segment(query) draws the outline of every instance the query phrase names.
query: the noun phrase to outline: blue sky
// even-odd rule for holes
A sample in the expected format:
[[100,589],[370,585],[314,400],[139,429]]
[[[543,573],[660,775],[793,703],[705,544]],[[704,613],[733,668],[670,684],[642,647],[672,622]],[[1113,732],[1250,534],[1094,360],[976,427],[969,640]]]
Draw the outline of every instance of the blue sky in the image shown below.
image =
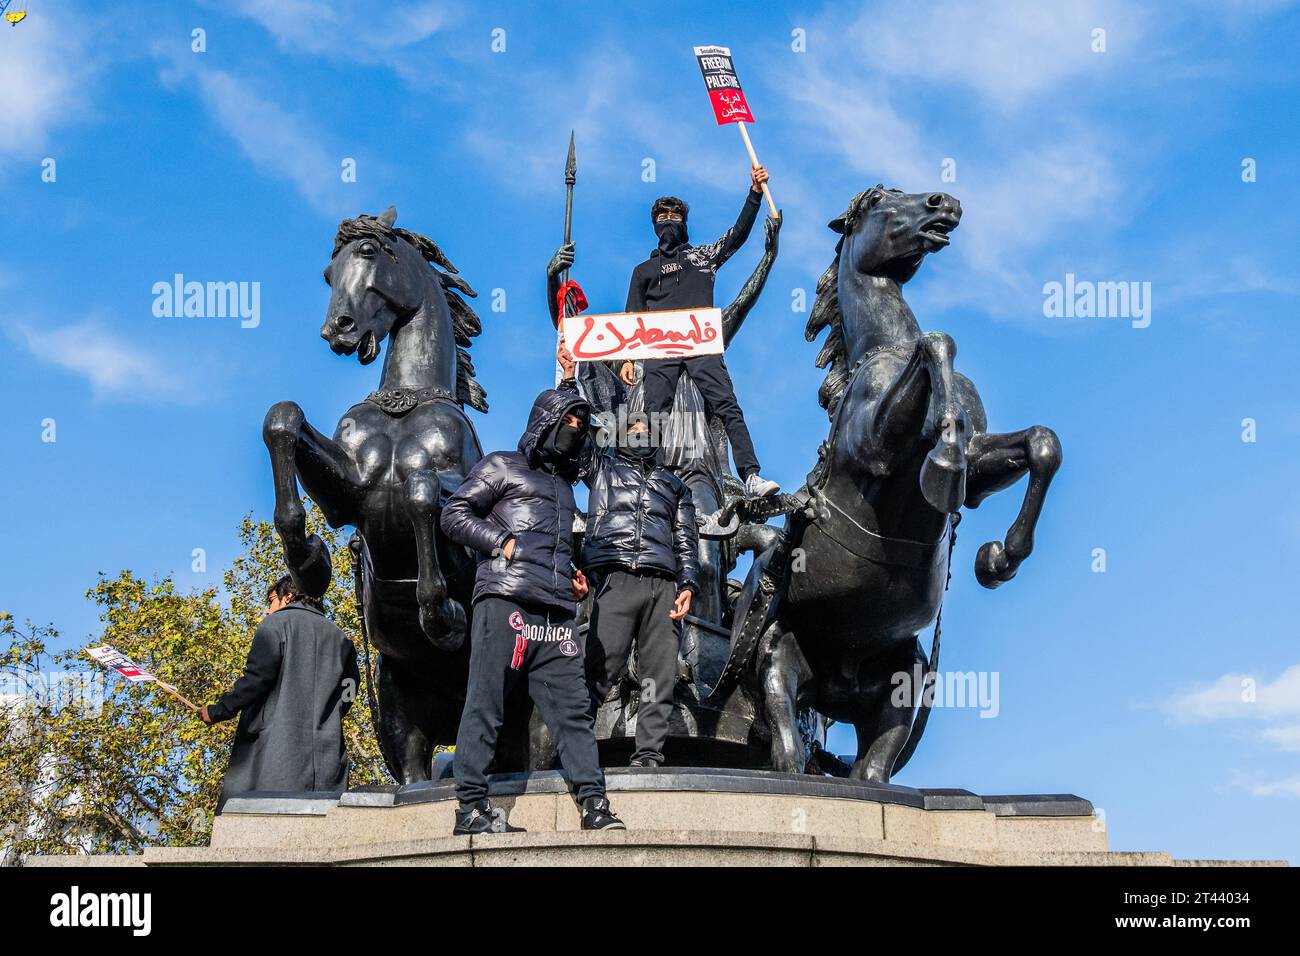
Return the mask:
[[[1066,457],[1038,531],[1037,549],[1014,582],[988,593],[971,574],[977,544],[1002,535],[1020,502],[1020,488],[991,500],[964,520],[945,615],[944,670],[999,673],[999,716],[940,709],[901,783],[998,793],[1075,791],[1104,809],[1114,849],[1167,849],[1182,857],[1300,857],[1300,669],[1293,582],[1300,544],[1297,280],[1297,7],[1290,2],[899,4],[594,5],[562,23],[542,5],[217,2],[120,5],[31,1],[25,24],[0,28],[0,438],[8,544],[0,556],[0,606],[85,639],[98,625],[82,594],[100,570],[174,576],[182,586],[208,585],[236,550],[235,526],[246,511],[268,518],[273,496],[259,425],[273,401],[294,397],[323,431],[377,382],[378,369],[332,355],[317,334],[328,296],[320,276],[338,219],[396,203],[401,224],[434,237],[478,291],[484,332],[471,349],[492,410],[474,417],[484,448],[513,446],[533,395],[550,382],[553,341],[543,299],[545,263],[561,238],[565,144],[577,130],[576,272],[597,312],[621,308],[629,271],[653,246],[645,209],[664,192],[688,198],[694,238],[711,238],[731,223],[746,190],[747,162],[736,131],[715,126],[690,49],[694,44],[730,45],[757,121],[751,132],[785,216],[781,254],[762,300],[727,356],[767,474],[794,488],[812,464],[827,427],[794,290],[811,290],[834,253],[827,222],[869,184],[952,192],[964,203],[964,223],[906,291],[924,327],[949,331],[998,431],[1046,423],[1061,435]],[[261,283],[261,321],[154,317],[152,286],[179,273],[189,279]],[[1042,286],[1070,274],[1089,280],[1150,282],[1152,320],[1045,318]],[[729,301],[761,252],[757,235],[719,276],[718,302]],[[191,572],[192,549],[205,548],[209,573]],[[206,53],[191,52],[193,29],[206,30]],[[344,159],[356,160],[357,182],[340,181]],[[42,182],[44,159],[55,160],[56,181]],[[944,160],[955,160],[956,181],[941,181]],[[40,440],[51,417],[58,441]]]

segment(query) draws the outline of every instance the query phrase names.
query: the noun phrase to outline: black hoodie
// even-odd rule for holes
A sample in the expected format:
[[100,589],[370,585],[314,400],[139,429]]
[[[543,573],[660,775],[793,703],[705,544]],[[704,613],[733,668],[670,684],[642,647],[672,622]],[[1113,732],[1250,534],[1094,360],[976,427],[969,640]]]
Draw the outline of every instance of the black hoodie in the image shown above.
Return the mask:
[[[544,460],[541,450],[546,438],[570,412],[589,411],[589,404],[571,387],[545,390],[537,397],[516,452],[492,452],[477,463],[443,509],[440,527],[451,540],[478,552],[480,557],[473,600],[495,595],[537,609],[551,609],[572,615],[576,609],[571,584],[573,571],[572,526],[576,506],[572,486],[578,471],[578,457],[558,467]],[[511,560],[507,561],[498,552],[512,535],[516,540]]]
[[717,270],[744,244],[754,224],[760,204],[760,195],[751,189],[734,226],[712,244],[694,246],[687,242],[667,252],[657,248],[651,253],[650,258],[636,267],[631,278],[625,312],[663,311],[711,307]]

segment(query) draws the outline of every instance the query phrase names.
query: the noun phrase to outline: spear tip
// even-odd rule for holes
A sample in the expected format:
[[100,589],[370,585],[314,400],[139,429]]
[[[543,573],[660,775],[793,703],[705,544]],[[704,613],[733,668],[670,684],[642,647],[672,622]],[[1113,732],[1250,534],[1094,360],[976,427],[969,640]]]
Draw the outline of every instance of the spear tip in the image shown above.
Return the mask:
[[565,170],[565,179],[567,184],[573,184],[576,180],[576,173],[577,167],[574,131],[571,129],[569,146]]

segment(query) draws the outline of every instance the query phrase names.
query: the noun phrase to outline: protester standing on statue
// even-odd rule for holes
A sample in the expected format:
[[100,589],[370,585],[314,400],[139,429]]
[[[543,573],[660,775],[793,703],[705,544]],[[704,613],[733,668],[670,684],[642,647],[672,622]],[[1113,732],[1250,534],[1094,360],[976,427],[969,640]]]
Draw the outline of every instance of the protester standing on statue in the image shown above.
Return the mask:
[[[636,267],[632,273],[625,312],[665,311],[712,307],[717,270],[744,244],[755,222],[767,173],[761,165],[751,169],[752,185],[737,221],[718,241],[705,245],[690,245],[687,230],[688,205],[676,197],[661,197],[651,205],[651,221],[659,243],[648,259]],[[644,360],[644,406],[654,426],[660,428],[667,414],[671,411],[678,378],[684,372],[692,379],[706,404],[708,413],[719,417],[725,426],[737,472],[750,496],[769,496],[780,490],[778,484],[760,477],[759,463],[722,354]],[[624,362],[620,375],[627,385],[635,383],[633,362]]]
[[356,699],[360,678],[354,645],[334,623],[326,619],[318,602],[299,593],[287,574],[267,591],[268,609],[255,633],[243,676],[217,701],[200,709],[199,717],[208,726],[240,716],[229,763],[223,782],[219,806],[230,796],[251,791],[334,792],[345,789],[349,769],[341,721]]
[[[691,492],[679,477],[659,463],[656,441],[644,414],[637,414],[616,441],[592,455],[584,478],[590,490],[581,562],[594,590],[585,654],[592,717],[628,664],[634,642],[637,650],[637,679],[640,693],[632,767],[662,766],[678,668],[679,642],[677,623],[689,612],[698,583],[698,534]],[[566,382],[573,379],[576,364],[562,345],[557,356]]]
[[443,509],[440,526],[449,539],[480,553],[475,585],[468,688],[456,742],[454,772],[459,803],[454,834],[502,832],[509,828],[504,813],[488,801],[487,770],[494,757],[508,695],[520,678],[526,679],[529,693],[556,741],[561,761],[582,811],[583,829],[623,829],[607,800],[589,706],[580,641],[575,624],[576,602],[587,596],[587,581],[573,564],[572,527],[576,507],[572,487],[578,476],[580,454],[586,441],[590,407],[570,380],[559,388],[544,390],[536,399],[516,452],[493,452],[478,462]]

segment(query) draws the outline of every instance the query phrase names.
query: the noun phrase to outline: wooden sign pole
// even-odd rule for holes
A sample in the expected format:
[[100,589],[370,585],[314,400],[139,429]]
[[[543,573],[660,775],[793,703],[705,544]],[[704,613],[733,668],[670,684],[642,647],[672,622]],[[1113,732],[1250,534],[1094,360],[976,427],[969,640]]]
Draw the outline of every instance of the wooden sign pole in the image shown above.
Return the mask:
[[[760,164],[751,141],[744,122],[736,122],[735,124],[739,129],[753,167],[758,168]],[[778,218],[779,214],[766,181],[760,186],[766,200],[772,217]]]

